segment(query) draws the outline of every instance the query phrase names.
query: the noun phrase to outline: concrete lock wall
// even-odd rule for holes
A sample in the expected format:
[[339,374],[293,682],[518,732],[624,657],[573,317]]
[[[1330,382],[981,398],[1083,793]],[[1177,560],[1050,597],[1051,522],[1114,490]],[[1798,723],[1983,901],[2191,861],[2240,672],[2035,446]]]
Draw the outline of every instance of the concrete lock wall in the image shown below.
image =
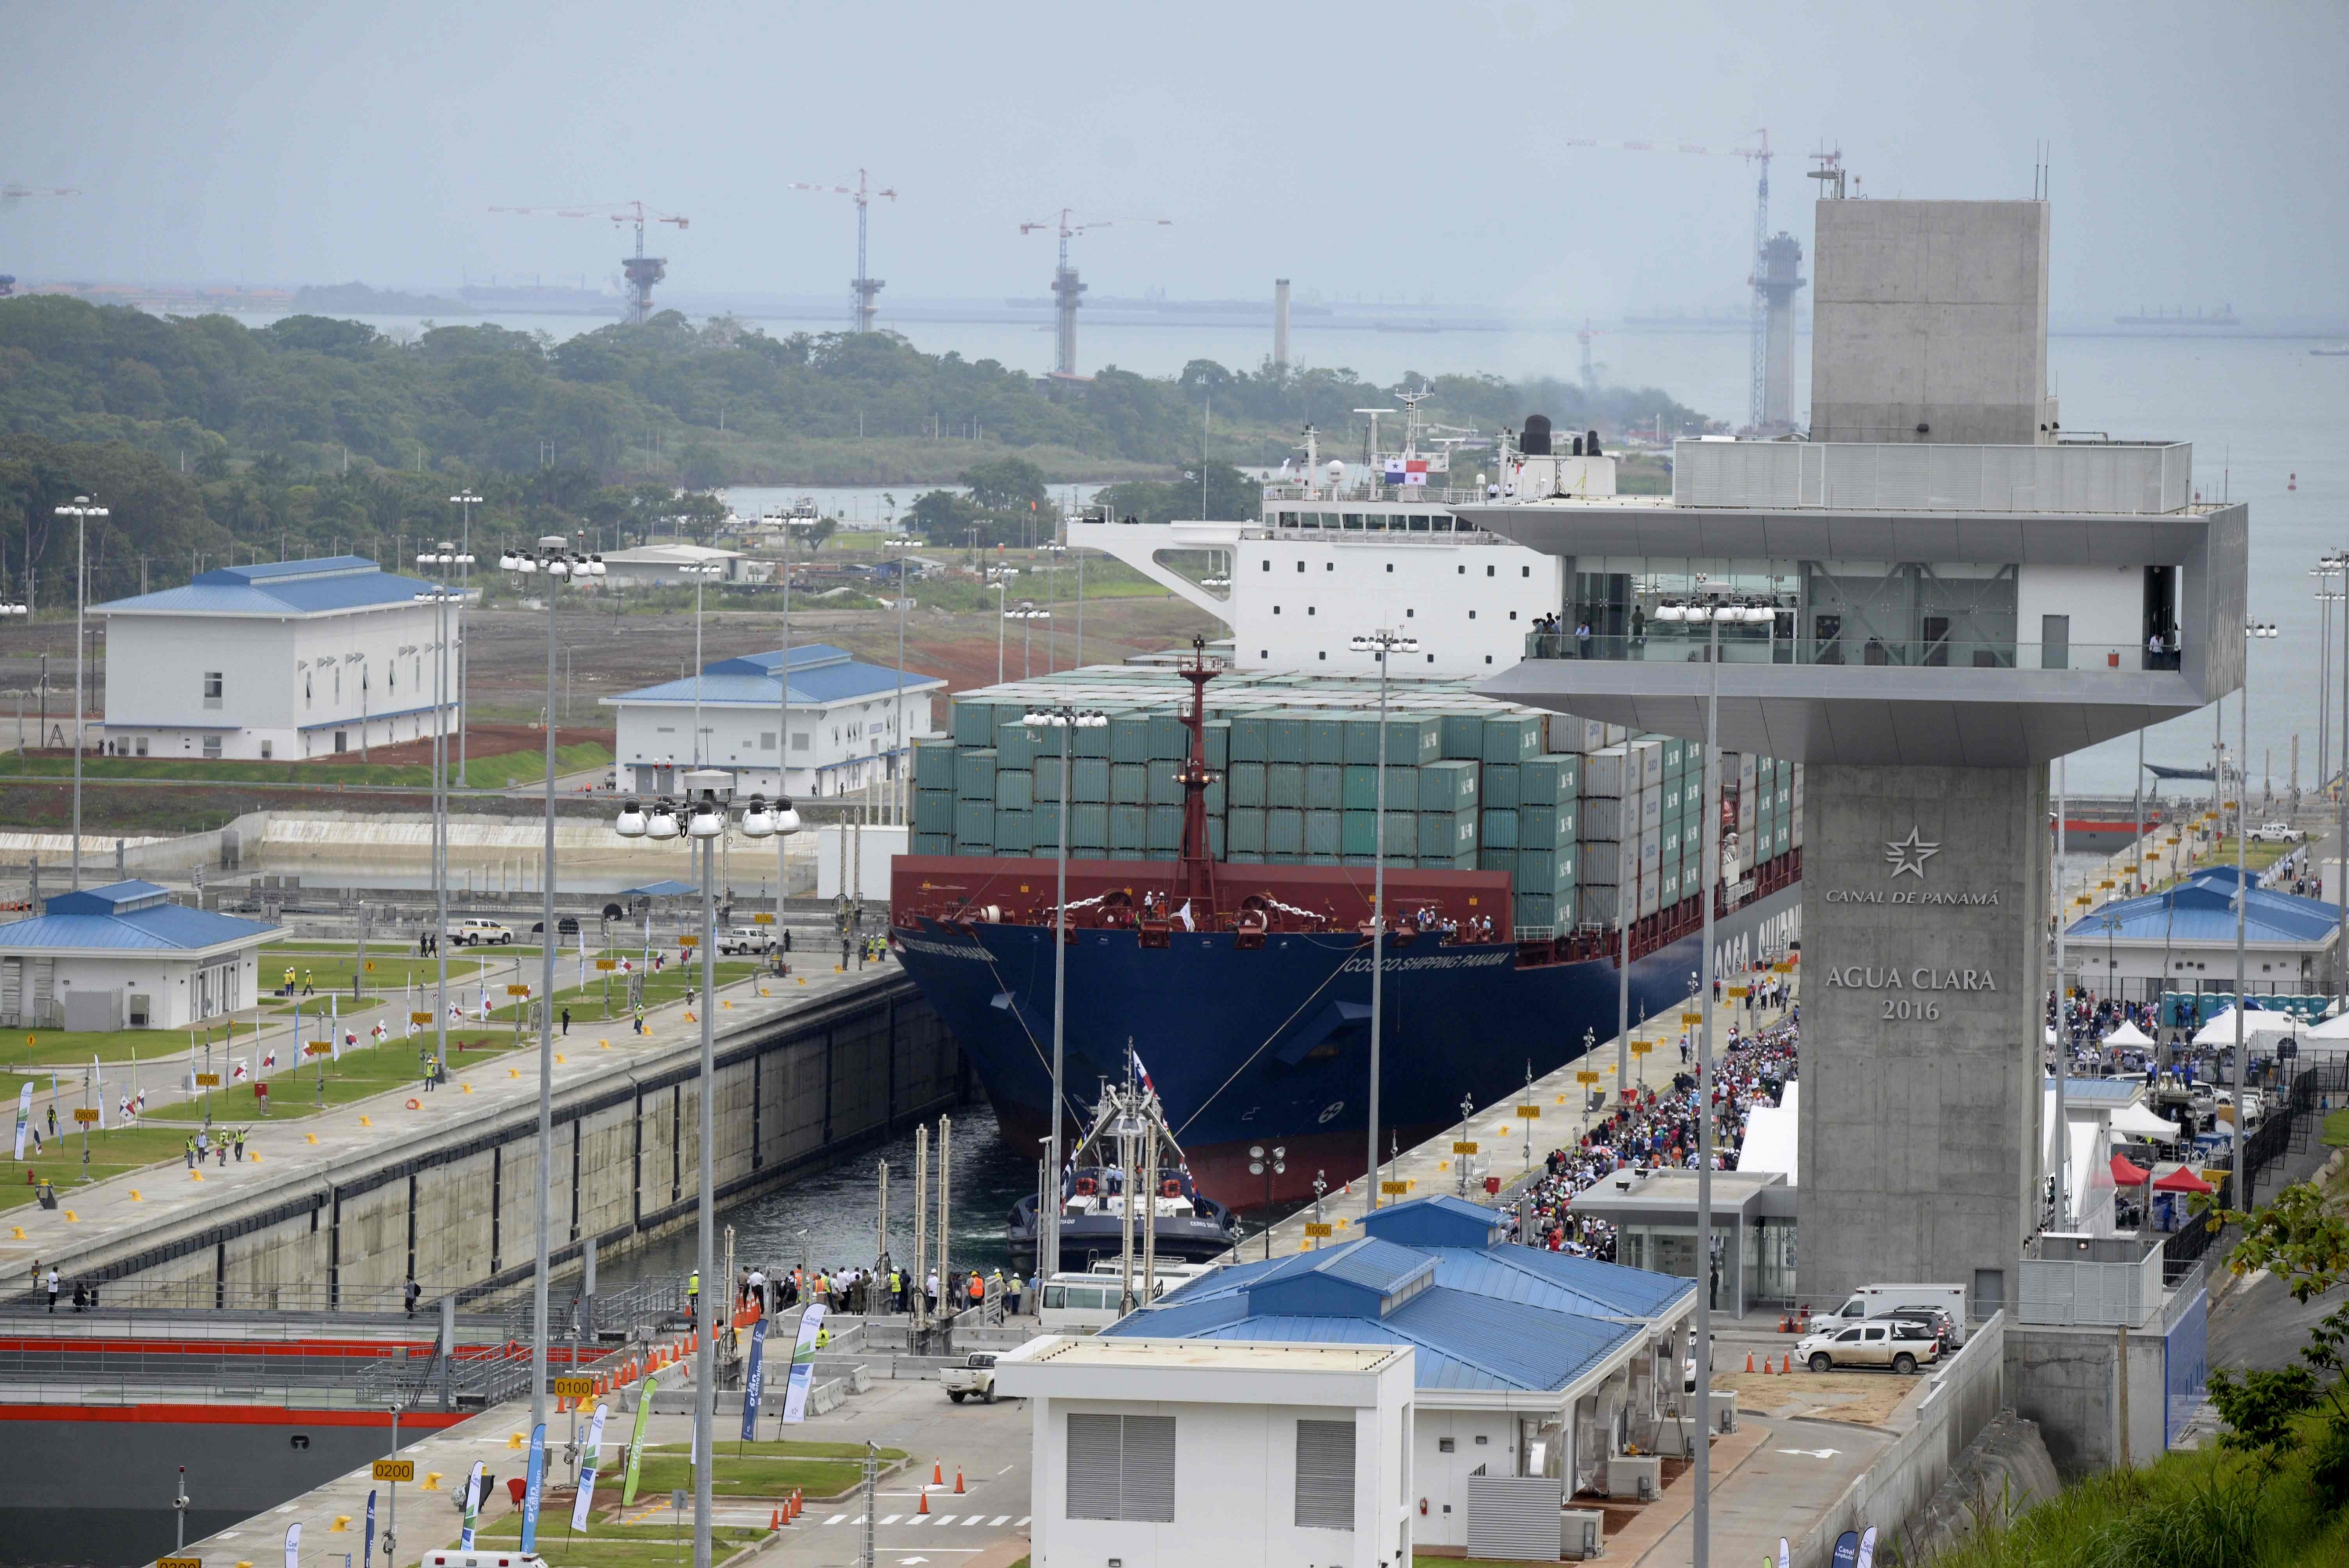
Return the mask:
[[1803,1177],[1797,1194],[1800,1295],[1830,1303],[1866,1283],[1949,1283],[1966,1286],[1979,1313],[2013,1300],[2015,1262],[2036,1218],[2043,934],[2046,906],[2045,770],[1811,765],[1807,772],[1803,1087],[1799,1114]]
[[[411,1276],[431,1295],[512,1284],[529,1275],[534,1245],[537,1159],[535,1109],[522,1109],[391,1140],[376,1155],[322,1173],[291,1173],[280,1186],[57,1262],[66,1274],[109,1282],[112,1299],[129,1305],[167,1284],[217,1282],[240,1306],[285,1286],[286,1305],[312,1305],[321,1284],[344,1306],[388,1305]],[[964,1087],[959,1051],[910,981],[894,975],[845,996],[718,1037],[715,1173],[720,1198],[753,1191],[952,1105]],[[614,1068],[558,1092],[554,1104],[549,1228],[555,1266],[574,1263],[590,1234],[607,1255],[689,1221],[698,1200],[699,1073],[698,1041]]]
[[2106,1326],[2017,1326],[2010,1332],[2007,1349],[2013,1402],[2017,1414],[2038,1424],[2049,1455],[2061,1476],[2068,1481],[2122,1465],[2145,1466],[2158,1459],[2166,1449],[2164,1336],[2158,1327],[2141,1332]]

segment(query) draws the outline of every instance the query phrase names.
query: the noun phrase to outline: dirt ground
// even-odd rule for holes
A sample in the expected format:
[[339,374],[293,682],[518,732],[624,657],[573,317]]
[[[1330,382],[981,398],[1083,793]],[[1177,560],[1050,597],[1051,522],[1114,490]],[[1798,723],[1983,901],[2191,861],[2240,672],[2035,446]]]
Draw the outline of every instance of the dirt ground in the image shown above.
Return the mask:
[[1714,1384],[1735,1388],[1740,1408],[1775,1418],[1802,1417],[1866,1425],[1879,1424],[1919,1386],[1918,1378],[1890,1373],[1856,1370],[1813,1374],[1797,1366],[1791,1374],[1718,1373]]

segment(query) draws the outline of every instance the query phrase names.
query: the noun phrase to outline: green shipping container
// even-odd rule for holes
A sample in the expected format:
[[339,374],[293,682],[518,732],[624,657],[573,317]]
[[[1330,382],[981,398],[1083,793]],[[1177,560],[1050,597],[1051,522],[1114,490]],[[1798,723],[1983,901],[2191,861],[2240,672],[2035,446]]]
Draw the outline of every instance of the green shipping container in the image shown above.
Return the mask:
[[1476,848],[1476,814],[1473,811],[1431,811],[1417,813],[1417,854],[1419,859],[1449,861],[1464,851],[1473,853]]
[[918,833],[952,835],[956,798],[950,789],[917,789],[915,795],[914,830]]
[[1377,806],[1377,770],[1375,767],[1349,764],[1344,769],[1342,779],[1341,810],[1373,811]]
[[1108,728],[1110,758],[1114,763],[1140,765],[1149,759],[1149,717],[1139,712],[1112,716]]
[[1340,715],[1317,715],[1307,720],[1307,755],[1305,759],[1308,764],[1340,766],[1346,761],[1345,719]]
[[1578,755],[1545,755],[1530,758],[1519,765],[1519,805],[1563,804],[1578,798],[1581,760]]
[[1230,760],[1230,720],[1210,719],[1203,726],[1206,759],[1209,769],[1220,772],[1226,769]]
[[1229,760],[1234,767],[1245,762],[1264,763],[1270,760],[1270,717],[1264,714],[1235,714],[1230,721]]
[[1109,847],[1109,807],[1104,803],[1081,802],[1071,805],[1069,830],[1072,851],[1081,850],[1094,857]]
[[1040,803],[1031,810],[1031,852],[1056,856],[1060,848],[1061,808],[1057,803]]
[[1102,758],[1078,758],[1071,763],[1071,793],[1076,804],[1106,804],[1110,798],[1112,765]]
[[1443,715],[1440,746],[1442,758],[1482,761],[1484,757],[1483,715],[1472,713]]
[[1331,764],[1309,764],[1304,770],[1304,790],[1302,803],[1307,810],[1338,810],[1343,808],[1343,781],[1345,770],[1341,766]]
[[1112,802],[1109,808],[1109,846],[1113,853],[1122,850],[1137,851],[1146,849],[1148,833],[1148,809],[1145,805]]
[[1502,717],[1487,717],[1483,722],[1483,762],[1489,764],[1518,764],[1545,751],[1547,720],[1539,715],[1513,715]]
[[999,810],[1029,810],[1034,802],[1033,775],[1027,771],[998,769],[995,804]]
[[956,787],[956,763],[957,748],[953,742],[942,740],[916,741],[915,748],[915,781],[917,789],[952,792]]
[[1514,809],[1522,802],[1522,769],[1516,765],[1485,765],[1481,769],[1479,785],[1481,804],[1486,808]]
[[1391,717],[1388,723],[1387,752],[1386,762],[1389,767],[1420,766],[1441,760],[1442,722],[1438,716],[1431,714],[1423,717]]
[[1516,876],[1518,870],[1518,853],[1516,850],[1493,848],[1488,845],[1479,849],[1477,869],[1487,872],[1496,872]]
[[1232,806],[1261,810],[1267,803],[1266,764],[1261,762],[1235,762],[1231,766],[1226,779],[1228,798]]
[[1345,761],[1348,765],[1375,767],[1379,763],[1378,744],[1378,720],[1374,717],[1348,717],[1344,721],[1345,734]]
[[1574,842],[1577,836],[1576,825],[1578,808],[1575,803],[1558,806],[1524,806],[1519,809],[1518,844],[1520,848],[1547,848]]
[[1112,805],[1146,805],[1148,801],[1148,785],[1146,769],[1143,763],[1113,761],[1110,768],[1110,800]]
[[1227,841],[1234,854],[1243,853],[1259,855],[1264,852],[1266,839],[1266,813],[1262,809],[1235,807],[1227,812],[1225,820]]
[[1175,713],[1165,712],[1150,715],[1146,721],[1148,759],[1186,759],[1189,750],[1188,730]]
[[1259,851],[1230,851],[1223,857],[1228,864],[1266,864],[1265,856]]
[[954,841],[951,833],[916,832],[912,835],[912,854],[926,856],[947,856],[954,853]]
[[993,846],[994,810],[990,802],[966,800],[957,802],[955,837],[957,846]]
[[1343,813],[1336,810],[1308,810],[1304,814],[1304,841],[1308,855],[1336,857],[1341,853],[1341,820]]
[[992,744],[997,725],[992,703],[979,701],[960,701],[953,705],[951,727],[955,746],[963,748],[980,748]]
[[976,800],[992,805],[996,786],[997,754],[992,748],[962,749],[957,753],[956,791],[958,799],[968,801]]
[[[1092,758],[1106,760],[1110,759],[1112,728],[1108,727],[1078,728],[1073,733],[1073,753],[1078,758]],[[1113,726],[1116,716],[1112,716]]]
[[1281,712],[1272,716],[1270,727],[1270,762],[1303,765],[1309,758],[1309,717],[1302,712]]
[[1419,782],[1417,806],[1421,811],[1473,811],[1478,804],[1479,765],[1467,760],[1439,760],[1418,769]]
[[[1038,733],[1020,724],[1006,724],[998,727],[993,743],[999,758],[998,768],[1027,771],[1033,768],[1038,751]],[[1054,752],[1057,757],[1057,737],[1054,741]]]
[[1301,809],[1304,804],[1304,767],[1301,763],[1274,762],[1266,767],[1266,804],[1272,809]]
[[1032,812],[1027,810],[1005,810],[999,808],[995,813],[993,828],[995,850],[1001,855],[1025,854],[1032,851]]
[[1154,806],[1181,804],[1183,794],[1178,777],[1185,765],[1180,760],[1154,758],[1145,768],[1147,802]]
[[1148,808],[1147,848],[1153,851],[1169,854],[1178,853],[1182,846],[1183,811],[1180,806],[1153,805]]
[[1304,852],[1304,812],[1300,810],[1273,808],[1265,812],[1265,840],[1268,854],[1298,855]]
[[1519,844],[1519,812],[1515,810],[1485,809],[1480,815],[1481,844],[1487,848],[1500,850],[1515,850]]
[[1557,916],[1557,902],[1553,895],[1520,893],[1516,895],[1513,903],[1514,926],[1522,934],[1526,927],[1554,927],[1559,923]]

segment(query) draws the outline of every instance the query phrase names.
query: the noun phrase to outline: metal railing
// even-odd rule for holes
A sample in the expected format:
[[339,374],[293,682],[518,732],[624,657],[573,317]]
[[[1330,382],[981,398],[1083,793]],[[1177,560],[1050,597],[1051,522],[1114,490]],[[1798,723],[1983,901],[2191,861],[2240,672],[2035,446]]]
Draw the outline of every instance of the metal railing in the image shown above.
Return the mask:
[[[1829,638],[1795,635],[1789,624],[1775,632],[1744,628],[1721,634],[1721,663],[1839,666],[2054,670],[2178,670],[2181,655],[2174,649],[2155,653],[2143,645],[2052,644],[1949,637],[1904,641],[1854,634]],[[1524,642],[1525,658],[1546,660],[1577,659],[1609,662],[1703,663],[1710,646],[1707,632],[1658,624],[1634,634],[1581,635],[1570,630],[1528,632]]]

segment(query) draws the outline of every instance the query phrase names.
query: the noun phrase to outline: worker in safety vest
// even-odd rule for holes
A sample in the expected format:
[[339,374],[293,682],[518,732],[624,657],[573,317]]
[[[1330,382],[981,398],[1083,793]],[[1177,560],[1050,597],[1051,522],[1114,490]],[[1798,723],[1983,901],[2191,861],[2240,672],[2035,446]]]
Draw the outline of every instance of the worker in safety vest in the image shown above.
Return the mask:
[[698,1267],[689,1274],[688,1287],[688,1306],[698,1321],[698,1306],[700,1284]]

